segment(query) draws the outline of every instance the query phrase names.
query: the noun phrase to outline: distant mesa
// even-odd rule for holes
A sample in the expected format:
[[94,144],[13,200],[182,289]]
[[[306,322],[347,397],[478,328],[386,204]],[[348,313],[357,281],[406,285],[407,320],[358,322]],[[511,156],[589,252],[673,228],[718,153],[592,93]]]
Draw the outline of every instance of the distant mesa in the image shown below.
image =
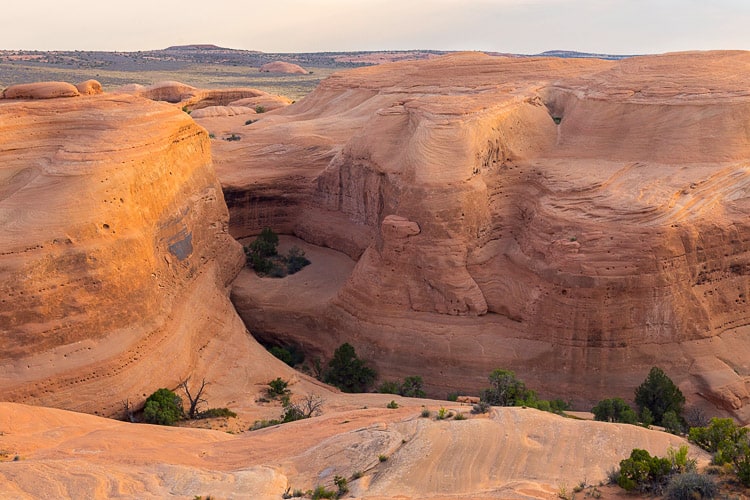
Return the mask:
[[309,72],[300,66],[296,64],[279,61],[276,61],[262,65],[259,69],[260,72],[278,73],[291,74],[308,74]]
[[206,50],[231,50],[226,48],[217,46],[212,44],[192,44],[188,45],[172,46],[163,49],[169,51],[183,51]]

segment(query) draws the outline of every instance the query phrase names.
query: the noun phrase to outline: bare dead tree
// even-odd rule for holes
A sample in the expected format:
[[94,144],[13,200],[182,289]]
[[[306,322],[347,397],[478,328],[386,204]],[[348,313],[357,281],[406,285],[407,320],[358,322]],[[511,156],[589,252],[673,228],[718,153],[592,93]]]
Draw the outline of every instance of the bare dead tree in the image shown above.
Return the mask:
[[193,419],[197,418],[199,405],[208,402],[201,397],[208,383],[204,377],[197,391],[193,396],[190,391],[189,384],[190,376],[178,384],[179,386],[184,391],[189,403],[189,407],[187,415],[189,419]]
[[128,399],[124,399],[122,403],[124,411],[124,419],[132,423],[136,423],[135,412]]
[[322,412],[322,406],[325,401],[322,397],[315,394],[308,394],[300,400],[297,405],[304,417],[307,418],[320,415]]

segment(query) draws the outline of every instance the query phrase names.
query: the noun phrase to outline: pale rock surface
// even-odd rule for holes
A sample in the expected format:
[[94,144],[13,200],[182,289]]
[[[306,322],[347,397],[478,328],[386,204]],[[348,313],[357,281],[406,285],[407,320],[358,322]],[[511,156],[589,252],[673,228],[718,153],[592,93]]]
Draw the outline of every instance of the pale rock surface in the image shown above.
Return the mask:
[[21,84],[13,85],[5,89],[2,93],[2,98],[7,99],[50,99],[64,97],[75,97],[80,95],[79,91],[74,85],[64,82],[36,82],[38,83]]
[[[467,421],[438,421],[419,417],[422,403],[434,414],[442,402],[395,397],[401,406],[397,410],[385,409],[385,395],[357,395],[358,409],[332,409],[327,405],[323,416],[236,435],[217,431],[130,424],[58,410],[0,403],[0,439],[7,460],[19,455],[20,461],[0,461],[0,496],[11,498],[110,498],[117,495],[132,498],[196,497],[278,499],[288,489],[313,489],[319,485],[335,491],[334,476],[350,477],[358,471],[363,477],[349,481],[350,495],[359,498],[403,499],[440,498],[450,499],[555,498],[563,485],[570,491],[583,481],[596,486],[637,446],[661,457],[686,442],[672,435],[635,426],[568,419],[531,409],[496,408],[487,416],[468,416],[469,407],[448,403],[448,411],[467,413]],[[709,462],[708,454],[692,446],[689,454],[703,465]],[[386,462],[379,462],[378,455],[388,456]]]
[[191,112],[191,117],[195,119],[200,118],[227,117],[257,113],[254,109],[242,106],[208,106],[208,107],[197,109]]
[[308,74],[308,71],[296,64],[282,61],[275,61],[262,65],[259,69],[260,72],[278,73],[289,74]]
[[[710,52],[638,57],[619,61],[492,57],[478,54],[455,54],[427,61],[387,64],[337,73],[301,101],[247,128],[241,142],[213,150],[231,216],[230,232],[237,237],[250,237],[266,226],[342,252],[357,263],[326,305],[311,313],[301,305],[283,310],[265,301],[263,289],[235,288],[235,302],[249,327],[269,325],[260,335],[305,345],[326,356],[331,346],[349,340],[388,377],[422,374],[434,394],[481,389],[493,368],[510,368],[544,396],[570,399],[585,409],[603,397],[629,398],[654,364],[662,367],[680,386],[691,404],[750,422],[749,312],[750,270],[750,178],[746,171],[750,145],[746,124],[750,116],[750,52]],[[396,220],[420,231],[405,237],[393,227]],[[264,310],[243,311],[242,303],[268,303]],[[306,286],[314,284],[319,274],[310,269]]]

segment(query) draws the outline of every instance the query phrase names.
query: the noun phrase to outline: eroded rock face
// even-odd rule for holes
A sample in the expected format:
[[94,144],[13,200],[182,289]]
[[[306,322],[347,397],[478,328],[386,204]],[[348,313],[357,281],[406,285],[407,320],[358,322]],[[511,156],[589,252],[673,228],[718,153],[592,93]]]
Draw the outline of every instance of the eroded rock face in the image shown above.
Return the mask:
[[[245,204],[231,205],[234,234],[251,234],[270,222],[269,213],[304,240],[344,251],[359,262],[329,308],[318,317],[338,340],[352,332],[386,375],[422,374],[438,388],[481,388],[492,368],[514,368],[532,387],[585,404],[613,395],[629,397],[653,364],[663,367],[681,386],[692,403],[709,404],[748,421],[748,341],[749,246],[748,205],[750,138],[745,125],[750,115],[750,53],[722,52],[640,57],[617,62],[550,59],[514,59],[462,54],[422,62],[385,65],[341,73],[325,81],[313,94],[264,123],[256,124],[247,139],[256,144],[245,149],[246,178],[228,172],[225,190],[245,192]],[[266,187],[291,184],[295,175],[299,195],[286,197],[287,204],[263,203]],[[309,340],[309,336],[289,325],[273,333],[289,339]],[[267,152],[283,133],[285,150],[269,158]],[[400,227],[418,227],[403,238]]]
[[135,406],[158,387],[174,387],[181,378],[207,376],[216,380],[217,397],[226,381],[218,354],[232,343],[234,352],[248,352],[255,348],[227,299],[227,287],[245,260],[240,246],[227,233],[228,212],[212,167],[208,134],[177,108],[127,95],[104,95],[86,98],[39,101],[0,101],[0,274],[0,398],[109,415],[119,413],[126,398]]

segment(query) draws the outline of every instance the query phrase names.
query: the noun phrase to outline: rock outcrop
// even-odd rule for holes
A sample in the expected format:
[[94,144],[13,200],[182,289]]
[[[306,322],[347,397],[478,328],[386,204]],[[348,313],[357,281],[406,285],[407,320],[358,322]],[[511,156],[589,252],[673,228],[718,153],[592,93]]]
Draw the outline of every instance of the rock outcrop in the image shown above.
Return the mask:
[[608,396],[630,397],[651,366],[659,365],[679,383],[691,402],[750,421],[750,368],[746,362],[750,338],[747,296],[750,291],[749,175],[750,139],[745,122],[750,118],[750,53],[714,52],[638,57],[619,61],[492,57],[476,54],[456,54],[428,61],[389,64],[336,74],[301,102],[246,130],[246,143],[229,158],[217,150],[217,163],[231,214],[231,232],[237,236],[251,236],[267,225],[348,254],[358,264],[327,306],[296,320],[290,311],[243,314],[251,329],[262,322],[260,334],[327,350],[334,343],[349,340],[374,361],[384,376],[423,375],[434,391],[479,389],[486,384],[486,375],[496,367],[511,368],[543,395],[568,398],[583,406]]
[[36,83],[12,85],[4,90],[0,97],[6,99],[50,99],[64,97],[75,97],[80,95],[79,90],[73,85],[66,82],[38,82]]
[[262,65],[259,69],[260,72],[278,73],[289,74],[308,74],[308,71],[296,64],[286,62],[282,61],[275,61]]
[[206,377],[214,386],[218,404],[284,368],[267,363],[248,371],[243,363],[264,350],[250,338],[229,301],[227,287],[245,261],[241,248],[227,233],[228,213],[211,163],[209,135],[176,107],[126,95],[107,95],[39,101],[0,100],[0,335],[0,399],[109,415],[119,414],[126,399],[135,407],[158,387],[174,387],[183,377]]

